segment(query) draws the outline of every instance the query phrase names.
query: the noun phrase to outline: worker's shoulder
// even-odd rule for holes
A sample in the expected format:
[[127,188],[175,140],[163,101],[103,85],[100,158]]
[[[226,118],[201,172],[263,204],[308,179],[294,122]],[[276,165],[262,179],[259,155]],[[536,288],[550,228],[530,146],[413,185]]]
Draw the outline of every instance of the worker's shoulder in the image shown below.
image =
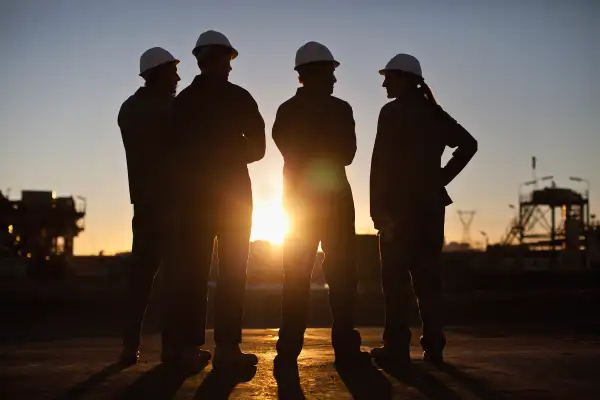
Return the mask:
[[395,99],[391,101],[390,101],[383,106],[380,111],[380,116],[389,116],[398,114],[402,111],[402,107],[399,99]]
[[350,104],[346,101],[340,98],[334,96],[330,96],[330,101],[333,106],[341,110],[348,111],[352,111],[352,108]]
[[252,96],[248,90],[236,84],[229,82],[228,81],[226,86],[229,93],[238,98],[245,100],[254,100],[253,96]]
[[123,119],[128,117],[143,107],[143,97],[138,90],[127,98],[121,105],[119,110],[118,117],[119,120]]
[[298,97],[296,96],[292,96],[280,104],[278,108],[278,112],[284,112],[286,111],[294,108],[298,102]]

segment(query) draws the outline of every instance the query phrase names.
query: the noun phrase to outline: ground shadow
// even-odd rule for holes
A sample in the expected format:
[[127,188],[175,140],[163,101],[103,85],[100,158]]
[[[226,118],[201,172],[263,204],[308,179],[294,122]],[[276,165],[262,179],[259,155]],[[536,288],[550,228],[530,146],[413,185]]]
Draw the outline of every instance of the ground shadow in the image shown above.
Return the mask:
[[239,370],[227,369],[214,369],[209,372],[203,380],[196,392],[194,399],[208,399],[213,400],[228,399],[230,395],[238,384],[241,383],[248,382],[253,379],[258,368],[252,367]]
[[167,364],[159,364],[142,375],[121,393],[115,398],[120,399],[169,399],[173,398],[188,376],[174,366]]
[[410,368],[401,368],[391,365],[382,365],[381,368],[390,375],[400,382],[413,387],[423,394],[424,397],[431,400],[459,400],[462,398],[459,396],[438,379],[417,364],[414,363]]
[[277,355],[274,360],[274,366],[273,373],[278,386],[278,398],[284,400],[302,400],[306,398],[301,387],[300,382],[297,360],[287,361],[288,362],[282,361]]
[[454,379],[458,383],[469,390],[478,397],[491,400],[502,400],[506,398],[505,396],[492,390],[486,383],[463,371],[456,366],[445,363],[435,367],[439,370],[445,373]]
[[75,399],[79,398],[88,392],[92,390],[98,385],[110,377],[118,373],[127,367],[118,363],[114,363],[107,366],[99,372],[93,375],[85,381],[73,387],[63,394],[55,398],[56,400],[71,399]]
[[392,386],[390,382],[381,371],[369,362],[359,366],[349,367],[335,366],[338,374],[346,386],[348,390],[354,399],[359,400],[366,399],[364,400],[379,399],[384,400],[392,398]]

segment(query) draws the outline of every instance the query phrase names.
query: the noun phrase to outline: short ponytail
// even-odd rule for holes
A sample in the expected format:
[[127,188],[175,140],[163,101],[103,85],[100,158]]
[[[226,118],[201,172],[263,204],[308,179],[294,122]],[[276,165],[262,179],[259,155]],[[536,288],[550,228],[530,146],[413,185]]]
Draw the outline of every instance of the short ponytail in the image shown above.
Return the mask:
[[422,80],[419,84],[419,88],[422,93],[423,93],[424,97],[435,105],[439,105],[438,104],[429,86]]

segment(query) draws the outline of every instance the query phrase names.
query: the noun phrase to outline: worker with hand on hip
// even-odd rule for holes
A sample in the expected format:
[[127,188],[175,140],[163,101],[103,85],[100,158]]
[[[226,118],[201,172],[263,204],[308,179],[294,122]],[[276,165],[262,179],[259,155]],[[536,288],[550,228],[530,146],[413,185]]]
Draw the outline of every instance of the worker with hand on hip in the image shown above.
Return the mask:
[[[410,337],[409,320],[411,299],[414,289],[423,326],[421,341],[425,360],[441,363],[446,342],[443,331],[441,256],[444,238],[444,223],[445,207],[453,203],[445,188],[464,168],[477,151],[477,141],[438,105],[423,77],[420,62],[409,54],[397,54],[379,73],[385,77],[383,84],[391,101],[384,106],[380,113],[372,159],[370,181],[370,209],[375,228],[381,231],[379,243],[386,317],[383,348],[372,349],[372,355],[378,362],[410,365]],[[442,169],[441,158],[446,145],[456,149],[450,161]]]

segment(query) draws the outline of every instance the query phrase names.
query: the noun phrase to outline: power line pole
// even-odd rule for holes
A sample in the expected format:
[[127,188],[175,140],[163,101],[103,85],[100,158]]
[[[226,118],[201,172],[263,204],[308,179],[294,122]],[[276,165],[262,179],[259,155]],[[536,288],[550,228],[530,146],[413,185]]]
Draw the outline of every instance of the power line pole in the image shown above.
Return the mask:
[[476,211],[474,210],[458,210],[457,212],[463,227],[463,231],[461,243],[464,244],[471,244],[470,230]]

